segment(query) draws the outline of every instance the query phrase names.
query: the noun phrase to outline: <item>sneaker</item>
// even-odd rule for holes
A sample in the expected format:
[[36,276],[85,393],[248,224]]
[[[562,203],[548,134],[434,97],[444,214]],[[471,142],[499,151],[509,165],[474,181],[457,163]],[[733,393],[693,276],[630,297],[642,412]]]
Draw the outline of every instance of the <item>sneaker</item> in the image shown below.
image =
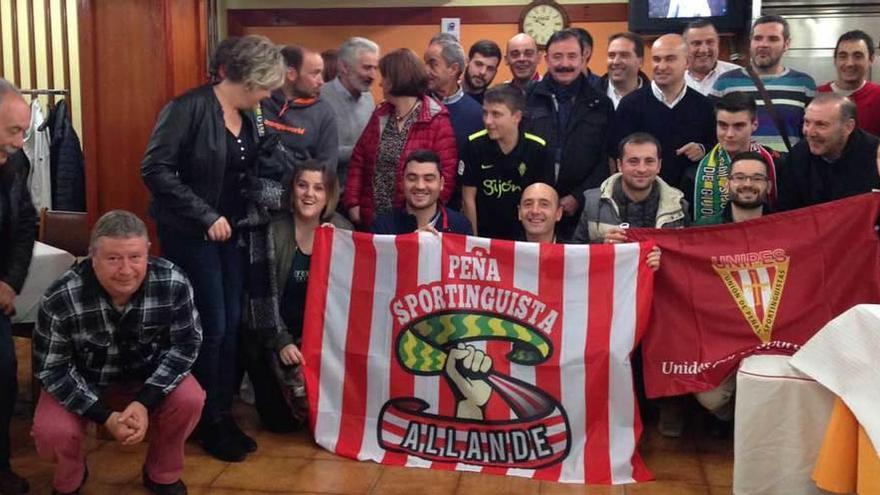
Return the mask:
[[57,490],[53,488],[52,495],[79,495],[89,476],[89,472],[87,464],[84,469],[83,478],[79,486],[74,491],[70,492],[62,492]]
[[247,453],[245,449],[233,438],[229,432],[223,430],[218,423],[215,425],[204,425],[199,428],[199,432],[197,437],[199,443],[208,454],[220,460],[227,462],[242,462],[246,457]]
[[225,418],[222,422],[227,435],[231,437],[233,441],[237,443],[246,453],[252,453],[256,451],[258,447],[257,442],[250,436],[243,432],[231,416]]
[[162,484],[155,482],[148,477],[145,467],[142,471],[143,486],[152,493],[159,495],[187,495],[187,488],[183,481],[179,478],[176,482],[169,484]]
[[5,495],[18,495],[26,493],[29,491],[29,485],[27,481],[12,471],[10,467],[4,469],[0,469],[0,494]]

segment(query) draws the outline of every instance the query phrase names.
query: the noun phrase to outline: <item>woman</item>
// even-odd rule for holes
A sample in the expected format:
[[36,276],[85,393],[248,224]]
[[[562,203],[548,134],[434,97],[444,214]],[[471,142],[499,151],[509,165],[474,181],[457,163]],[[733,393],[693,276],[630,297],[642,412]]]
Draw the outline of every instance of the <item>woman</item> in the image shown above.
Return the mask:
[[403,159],[416,149],[430,149],[440,157],[445,184],[440,197],[442,201],[448,200],[454,188],[458,156],[455,139],[447,109],[440,103],[426,95],[428,77],[422,61],[409,49],[398,49],[382,57],[379,64],[385,101],[377,107],[352,152],[343,202],[348,210],[350,219],[362,229],[368,229],[377,215],[391,212],[392,208],[403,203],[402,181]]
[[235,365],[238,327],[241,319],[245,257],[241,229],[233,228],[245,212],[245,200],[241,194],[244,180],[253,173],[258,141],[257,127],[251,109],[282,84],[286,71],[280,49],[263,36],[248,36],[221,44],[211,64],[218,76],[214,83],[196,88],[173,100],[160,113],[142,163],[142,176],[152,195],[150,210],[158,225],[158,232],[165,256],[186,271],[193,286],[196,306],[201,319],[204,340],[192,372],[208,393],[196,437],[208,453],[224,461],[237,462],[256,449],[256,443],[237,426],[231,414],[233,393],[237,383]]
[[[338,197],[338,182],[334,173],[315,160],[309,160],[297,166],[290,184],[290,212],[277,217],[271,223],[271,252],[267,255],[272,265],[270,287],[277,287],[278,310],[286,329],[280,329],[269,343],[261,343],[258,332],[249,332],[252,337],[245,343],[247,370],[254,386],[255,404],[265,429],[276,432],[292,431],[302,426],[307,418],[304,383],[300,366],[304,362],[299,347],[302,336],[305,302],[315,230],[325,221],[338,228],[351,229],[352,225],[336,212]],[[267,359],[262,349],[273,348]]]

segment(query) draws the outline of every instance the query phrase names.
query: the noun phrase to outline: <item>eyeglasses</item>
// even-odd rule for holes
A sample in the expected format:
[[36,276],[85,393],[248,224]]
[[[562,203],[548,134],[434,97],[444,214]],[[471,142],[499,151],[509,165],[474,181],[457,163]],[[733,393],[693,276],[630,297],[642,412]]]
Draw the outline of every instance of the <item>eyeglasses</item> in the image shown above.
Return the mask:
[[768,180],[767,176],[760,174],[751,175],[741,174],[737,173],[730,176],[730,181],[737,183],[744,183],[750,181],[756,184],[762,184],[767,182]]

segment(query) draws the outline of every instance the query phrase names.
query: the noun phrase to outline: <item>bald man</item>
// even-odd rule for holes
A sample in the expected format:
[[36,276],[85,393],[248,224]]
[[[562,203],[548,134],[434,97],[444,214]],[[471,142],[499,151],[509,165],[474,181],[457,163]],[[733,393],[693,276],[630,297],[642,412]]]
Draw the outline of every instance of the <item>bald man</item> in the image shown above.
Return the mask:
[[685,83],[688,49],[684,38],[677,34],[667,34],[658,38],[652,46],[653,81],[623,98],[617,109],[608,144],[608,154],[613,158],[619,158],[619,144],[625,137],[637,132],[644,132],[656,137],[661,144],[662,167],[660,175],[663,180],[685,193],[685,197],[691,197],[694,189],[693,179],[696,167],[705,154],[716,143],[714,109],[709,99],[691,88]]
[[518,208],[518,215],[523,227],[525,240],[531,242],[556,243],[556,224],[561,220],[563,212],[556,189],[546,183],[538,182],[528,186],[523,190]]
[[510,69],[513,78],[507,82],[525,92],[528,82],[541,80],[537,70],[539,59],[539,54],[537,45],[534,39],[526,33],[518,33],[509,40],[506,47],[505,60]]

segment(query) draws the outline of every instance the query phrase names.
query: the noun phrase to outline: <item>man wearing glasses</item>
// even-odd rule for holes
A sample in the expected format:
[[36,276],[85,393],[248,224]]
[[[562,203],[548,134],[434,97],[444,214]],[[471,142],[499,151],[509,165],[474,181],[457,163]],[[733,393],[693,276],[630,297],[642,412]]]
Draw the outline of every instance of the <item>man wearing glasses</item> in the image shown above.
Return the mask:
[[730,199],[720,213],[712,217],[707,217],[700,221],[700,225],[734,223],[758,218],[771,211],[767,200],[773,191],[773,184],[770,179],[769,172],[772,166],[764,154],[756,151],[746,151],[735,155],[731,164],[729,179],[726,184],[727,194]]

